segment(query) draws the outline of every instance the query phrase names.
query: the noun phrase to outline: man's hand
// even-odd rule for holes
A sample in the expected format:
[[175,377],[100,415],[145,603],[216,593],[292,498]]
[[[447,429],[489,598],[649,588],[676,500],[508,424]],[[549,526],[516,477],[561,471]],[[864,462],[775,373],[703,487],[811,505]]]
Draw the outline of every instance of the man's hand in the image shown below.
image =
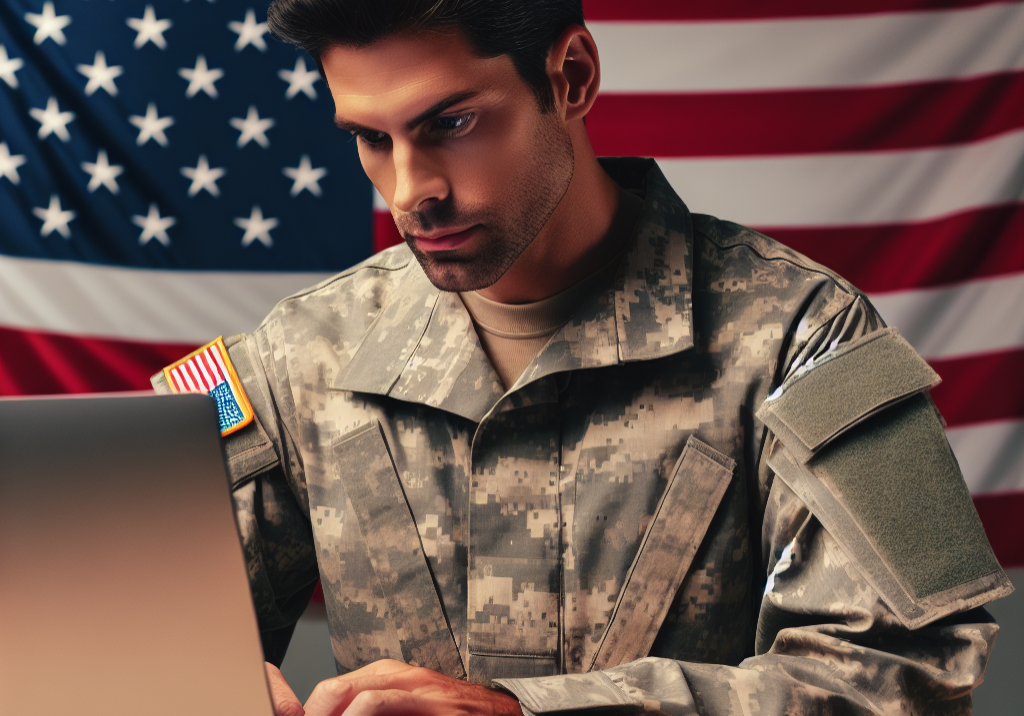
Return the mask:
[[303,716],[304,712],[302,705],[278,668],[269,662],[265,662],[265,669],[275,712],[275,716]]
[[[492,716],[521,716],[522,712],[516,699],[506,694],[477,685],[457,680],[425,668],[412,666],[393,660],[382,660],[345,675],[323,681],[316,686],[305,705],[305,716],[378,716],[404,714],[430,715],[473,714]],[[297,716],[301,711],[278,711],[278,716]],[[279,709],[278,703],[291,706],[287,699],[280,702],[275,694],[275,709]],[[281,681],[291,698],[296,698],[281,676]]]

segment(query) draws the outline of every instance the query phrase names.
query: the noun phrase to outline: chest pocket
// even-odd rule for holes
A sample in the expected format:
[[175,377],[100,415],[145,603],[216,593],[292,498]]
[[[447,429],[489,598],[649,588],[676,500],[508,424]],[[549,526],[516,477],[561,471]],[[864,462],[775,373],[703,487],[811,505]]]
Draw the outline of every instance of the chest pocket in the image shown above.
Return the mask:
[[383,658],[392,658],[438,671],[458,679],[466,675],[452,632],[442,610],[416,526],[380,425],[376,421],[341,437],[332,447],[334,470],[321,483],[308,484],[310,512],[336,661],[343,670],[350,671]]

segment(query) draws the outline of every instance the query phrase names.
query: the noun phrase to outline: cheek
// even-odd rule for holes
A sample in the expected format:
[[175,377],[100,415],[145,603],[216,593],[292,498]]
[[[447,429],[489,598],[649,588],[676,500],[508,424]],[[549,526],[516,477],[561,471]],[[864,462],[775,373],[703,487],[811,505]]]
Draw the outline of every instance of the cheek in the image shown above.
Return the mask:
[[533,128],[519,117],[504,117],[481,123],[472,133],[452,144],[452,149],[445,157],[457,201],[466,206],[494,206],[502,204],[507,197],[511,187],[521,185],[536,165],[534,154],[536,141]]

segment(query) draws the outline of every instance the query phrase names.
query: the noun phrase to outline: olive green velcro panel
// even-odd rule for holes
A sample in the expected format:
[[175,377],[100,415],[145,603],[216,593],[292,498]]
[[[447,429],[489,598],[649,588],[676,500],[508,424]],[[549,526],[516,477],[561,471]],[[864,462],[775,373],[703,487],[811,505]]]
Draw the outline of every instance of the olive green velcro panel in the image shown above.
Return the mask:
[[792,376],[762,404],[757,415],[786,445],[802,461],[806,462],[816,452],[845,431],[878,411],[938,384],[940,378],[893,327],[868,335],[843,345],[819,358],[811,365]]
[[768,460],[773,469],[803,499],[826,529],[833,535],[894,612],[908,627],[915,627],[1008,593],[1012,590],[991,549],[937,415],[927,395],[919,394],[856,425],[803,465],[793,459],[781,445]]

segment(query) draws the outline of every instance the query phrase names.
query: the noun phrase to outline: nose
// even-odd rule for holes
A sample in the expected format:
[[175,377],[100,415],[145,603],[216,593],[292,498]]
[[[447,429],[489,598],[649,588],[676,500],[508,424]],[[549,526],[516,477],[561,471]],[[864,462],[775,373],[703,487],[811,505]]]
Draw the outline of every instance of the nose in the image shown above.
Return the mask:
[[446,200],[450,189],[448,182],[438,165],[431,158],[428,153],[405,142],[395,142],[392,154],[396,177],[395,192],[392,202],[392,209],[401,212],[408,213],[423,209],[434,202]]

